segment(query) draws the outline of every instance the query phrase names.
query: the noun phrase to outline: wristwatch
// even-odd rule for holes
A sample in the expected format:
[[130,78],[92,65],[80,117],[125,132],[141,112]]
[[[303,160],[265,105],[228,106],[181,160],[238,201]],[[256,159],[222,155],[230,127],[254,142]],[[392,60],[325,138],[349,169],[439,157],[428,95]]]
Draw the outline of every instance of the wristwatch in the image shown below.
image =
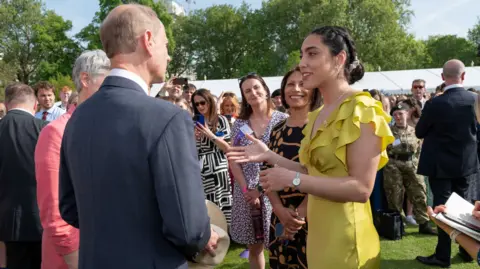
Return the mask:
[[296,188],[301,184],[300,173],[298,172],[297,171],[294,180],[293,178],[292,184],[294,188]]

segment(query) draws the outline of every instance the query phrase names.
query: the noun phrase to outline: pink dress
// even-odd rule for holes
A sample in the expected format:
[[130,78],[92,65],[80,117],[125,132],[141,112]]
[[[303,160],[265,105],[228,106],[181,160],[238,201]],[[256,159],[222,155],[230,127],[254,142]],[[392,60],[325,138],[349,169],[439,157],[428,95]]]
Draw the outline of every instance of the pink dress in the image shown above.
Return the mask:
[[59,181],[60,153],[61,142],[66,125],[72,114],[75,108],[73,106],[69,111],[43,128],[40,134],[35,151],[35,164],[37,184],[37,200],[40,213],[40,218],[43,229],[42,248],[42,269],[69,269],[63,258],[63,256],[71,253],[79,249],[79,230],[68,224],[61,218],[59,210],[59,199],[58,195]]

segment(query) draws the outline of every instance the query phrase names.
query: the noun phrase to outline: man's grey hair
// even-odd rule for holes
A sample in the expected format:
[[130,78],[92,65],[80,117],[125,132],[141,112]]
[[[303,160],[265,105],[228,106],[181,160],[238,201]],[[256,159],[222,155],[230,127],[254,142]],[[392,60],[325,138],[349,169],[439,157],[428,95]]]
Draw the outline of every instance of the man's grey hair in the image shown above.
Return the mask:
[[110,69],[110,61],[105,52],[101,50],[92,50],[83,52],[76,60],[74,65],[72,74],[72,78],[75,84],[77,92],[79,92],[82,90],[81,75],[84,72],[88,74],[90,78],[94,79],[97,76],[106,72]]

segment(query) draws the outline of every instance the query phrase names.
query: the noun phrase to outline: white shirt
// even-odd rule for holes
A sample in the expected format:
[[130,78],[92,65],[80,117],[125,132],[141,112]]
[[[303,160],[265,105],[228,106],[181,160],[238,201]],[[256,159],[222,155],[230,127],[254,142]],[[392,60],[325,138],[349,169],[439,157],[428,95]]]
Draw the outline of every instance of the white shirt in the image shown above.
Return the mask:
[[64,107],[62,101],[59,101],[54,104],[54,105],[63,109],[66,110],[66,107]]
[[41,119],[43,118],[43,112],[46,111],[47,113],[46,117],[46,121],[51,121],[55,120],[66,112],[65,110],[59,107],[54,105],[49,109],[47,110],[43,109],[36,113],[35,116],[36,118]]
[[461,84],[451,84],[453,85],[446,86],[444,89],[444,91],[446,91],[453,88],[463,88],[463,85]]
[[131,80],[136,83],[144,90],[147,95],[149,95],[149,88],[147,84],[141,77],[134,73],[126,70],[125,69],[113,68],[108,75],[109,76],[116,76],[125,78]]

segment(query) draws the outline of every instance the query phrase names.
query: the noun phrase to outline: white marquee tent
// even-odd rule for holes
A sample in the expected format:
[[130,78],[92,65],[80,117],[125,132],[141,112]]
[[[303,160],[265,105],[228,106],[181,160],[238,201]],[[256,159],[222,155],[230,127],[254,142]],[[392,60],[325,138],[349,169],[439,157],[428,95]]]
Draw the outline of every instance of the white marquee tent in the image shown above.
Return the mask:
[[[377,89],[387,93],[409,93],[411,88],[412,81],[415,79],[425,79],[428,90],[433,90],[443,82],[441,76],[442,68],[436,69],[424,69],[412,70],[392,71],[370,72],[365,73],[363,79],[353,85],[353,87],[360,90],[365,89]],[[238,79],[226,79],[222,80],[203,80],[191,81],[198,89],[203,88],[209,89],[213,94],[219,96],[222,91],[233,91],[240,97],[240,90],[238,86]],[[466,78],[464,84],[465,88],[475,88],[480,91],[480,66],[475,67],[466,67]],[[282,77],[265,77],[264,79],[272,92],[280,87]],[[161,84],[153,84],[150,95],[155,96],[163,85]]]

